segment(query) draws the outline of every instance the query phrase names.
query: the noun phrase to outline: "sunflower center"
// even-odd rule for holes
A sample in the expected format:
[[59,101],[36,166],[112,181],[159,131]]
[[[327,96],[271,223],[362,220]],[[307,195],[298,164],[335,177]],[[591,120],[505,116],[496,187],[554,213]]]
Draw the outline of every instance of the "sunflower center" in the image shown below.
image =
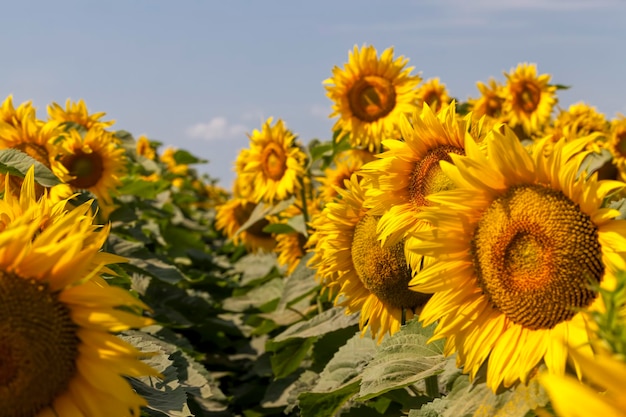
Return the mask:
[[279,181],[283,176],[286,170],[286,155],[283,149],[277,144],[272,142],[266,145],[262,152],[263,170],[266,176],[275,181]]
[[377,224],[380,217],[376,216],[365,215],[356,225],[351,248],[352,261],[357,274],[366,289],[375,295],[384,303],[397,308],[406,308],[413,309],[424,304],[430,296],[409,290],[408,285],[411,278],[411,271],[407,264],[404,254],[404,240],[393,246],[383,248],[378,240],[376,230]]
[[396,104],[396,92],[392,83],[383,77],[371,75],[372,76],[366,76],[356,81],[348,93],[348,100],[350,108],[353,114],[359,119],[366,122],[373,122],[389,114],[394,108]]
[[25,142],[20,143],[13,147],[23,152],[30,156],[50,169],[49,155],[45,147],[39,145],[35,143]]
[[62,163],[68,170],[70,174],[76,178],[69,182],[69,184],[74,187],[80,189],[87,189],[96,185],[102,177],[104,166],[101,155],[96,152],[88,153],[78,150],[76,154],[68,155],[62,159]]
[[536,83],[530,82],[523,82],[516,93],[513,98],[517,108],[528,114],[533,113],[537,108],[539,104],[541,97],[541,91],[540,87]]
[[448,153],[464,155],[464,150],[460,148],[448,145],[441,145],[432,149],[421,159],[416,164],[409,183],[409,196],[411,201],[417,209],[432,204],[425,198],[429,195],[441,191],[452,189],[454,184],[441,169],[439,162],[443,160],[450,162],[452,161]]
[[491,117],[495,117],[501,113],[502,107],[502,99],[497,96],[496,94],[490,96],[487,100],[485,114]]
[[0,271],[0,403],[4,411],[9,411],[9,416],[33,416],[48,405],[67,388],[69,382],[74,375],[79,342],[76,334],[77,326],[72,320],[68,308],[58,300],[57,295],[50,292],[46,285],[34,280],[28,280],[7,272]]
[[441,108],[442,104],[441,95],[438,91],[432,89],[428,91],[424,94],[424,96],[423,101],[432,109],[436,111]]
[[479,286],[495,308],[503,313],[514,322],[531,329],[548,329],[572,318],[578,310],[587,306],[595,299],[596,293],[590,289],[590,284],[600,282],[604,273],[601,248],[598,238],[598,229],[587,214],[561,192],[538,185],[521,185],[512,188],[492,202],[479,221],[471,243],[471,252]]

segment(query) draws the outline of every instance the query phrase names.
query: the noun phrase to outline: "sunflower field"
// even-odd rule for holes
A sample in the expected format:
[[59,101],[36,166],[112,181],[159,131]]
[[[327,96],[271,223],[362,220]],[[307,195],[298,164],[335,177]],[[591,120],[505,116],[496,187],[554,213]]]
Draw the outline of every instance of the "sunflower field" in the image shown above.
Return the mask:
[[193,166],[207,162],[192,153],[114,128],[104,113],[90,113],[82,100],[48,104],[44,117],[31,102],[16,104],[10,95],[0,105],[0,415],[10,417],[301,416],[305,417],[626,416],[626,134],[626,116],[608,119],[585,102],[559,107],[558,91],[569,87],[556,84],[534,64],[522,63],[499,78],[477,83],[477,98],[455,99],[438,77],[426,81],[390,48],[379,54],[372,45],[350,50],[346,64],[332,68],[323,84],[336,122],[327,139],[299,139],[280,118],[270,118],[249,134],[249,144],[232,163],[237,178],[229,191]]

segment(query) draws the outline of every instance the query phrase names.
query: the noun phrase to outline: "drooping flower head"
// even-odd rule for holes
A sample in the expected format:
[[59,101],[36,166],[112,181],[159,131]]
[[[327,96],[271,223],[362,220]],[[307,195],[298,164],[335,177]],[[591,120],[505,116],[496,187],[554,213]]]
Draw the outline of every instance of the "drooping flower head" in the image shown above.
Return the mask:
[[353,147],[365,148],[378,153],[382,139],[396,137],[398,133],[395,124],[399,115],[412,112],[416,108],[417,94],[416,88],[421,80],[420,75],[411,75],[412,67],[405,67],[409,60],[401,56],[394,60],[392,47],[387,49],[378,58],[376,49],[372,46],[362,46],[360,50],[356,45],[349,55],[348,63],[342,68],[335,66],[332,71],[333,76],[323,82],[327,91],[327,95],[333,102],[333,112],[330,117],[340,116],[333,129],[350,134],[350,140]]
[[156,156],[155,148],[151,144],[149,139],[144,135],[140,135],[136,142],[136,153],[146,158],[151,160],[155,160]]
[[[381,216],[376,229],[384,246],[394,246],[406,239],[413,239],[408,233],[430,227],[428,223],[415,216],[426,206],[431,204],[427,198],[430,194],[453,187],[453,184],[442,171],[439,165],[440,160],[450,161],[450,154],[464,154],[464,142],[469,135],[467,121],[456,118],[455,105],[448,106],[437,115],[425,104],[422,109],[415,112],[410,120],[403,117],[400,121],[400,127],[404,141],[386,140],[382,143],[388,150],[378,155],[378,160],[365,164],[360,171],[370,185],[366,195],[365,207],[371,208],[372,215]],[[412,253],[407,253],[407,259],[414,272],[419,270],[423,258]]]
[[416,275],[411,284],[416,291],[435,293],[419,317],[428,324],[438,321],[434,338],[446,338],[445,354],[457,353],[457,364],[473,377],[487,361],[487,385],[495,391],[502,383],[506,388],[519,381],[525,382],[537,365],[544,361],[550,373],[563,374],[568,356],[566,345],[585,346],[584,353],[591,356],[586,316],[580,310],[601,308],[602,301],[590,286],[593,282],[604,288],[615,286],[615,269],[624,267],[626,221],[614,219],[620,212],[600,206],[607,194],[623,186],[619,181],[597,181],[596,176],[578,175],[587,139],[571,142],[559,141],[550,152],[546,151],[548,140],[535,144],[530,155],[511,131],[503,126],[493,130],[488,138],[486,156],[471,139],[466,142],[466,156],[452,155],[453,164],[443,162],[441,167],[457,188],[428,197],[436,205],[425,209],[419,216],[433,224],[434,229],[417,234],[408,250],[432,257],[435,261]]
[[451,100],[445,84],[441,83],[438,77],[436,77],[425,81],[418,89],[418,105],[423,107],[423,104],[427,104],[433,111],[437,112],[450,104]]
[[251,176],[254,184],[251,197],[256,203],[261,201],[271,204],[285,199],[297,193],[301,188],[301,184],[305,171],[306,156],[296,141],[296,136],[286,128],[284,122],[280,119],[272,126],[273,118],[268,118],[260,131],[255,129],[250,136],[250,149],[245,155],[246,160],[243,172]]
[[420,310],[429,296],[410,291],[407,285],[412,276],[404,255],[404,241],[385,247],[380,246],[376,231],[380,216],[368,214],[363,204],[365,192],[355,173],[350,180],[346,180],[345,189],[339,189],[339,198],[325,206],[321,213],[312,222],[314,232],[311,238],[314,254],[308,264],[317,269],[317,276],[321,283],[336,295],[336,303],[346,307],[346,314],[360,313],[360,327],[363,335],[370,329],[372,337],[381,341],[386,334],[398,331],[401,325],[403,309],[407,320]]
[[606,143],[606,148],[610,151],[613,158],[613,162],[617,168],[619,175],[619,179],[626,182],[626,116],[621,115],[611,121],[610,128],[609,139]]
[[245,198],[235,197],[234,198],[217,207],[215,225],[216,229],[221,231],[236,244],[243,244],[249,252],[272,252],[277,244],[273,234],[262,231],[270,222],[265,219],[260,219],[248,228],[240,232],[240,230],[257,206],[257,204]]
[[141,352],[116,337],[113,333],[152,324],[152,320],[141,316],[140,312],[148,307],[121,288],[109,286],[100,274],[111,271],[105,265],[124,261],[120,257],[99,251],[109,234],[109,227],[94,226],[89,202],[69,211],[65,209],[65,201],[52,206],[47,198],[36,200],[32,168],[25,179],[18,199],[7,191],[0,203],[0,315],[0,401],[4,415],[17,416],[138,416],[140,407],[147,405],[146,401],[135,393],[124,377],[157,376],[158,372],[140,361]]
[[608,132],[609,124],[603,114],[597,112],[595,108],[586,104],[581,102],[570,105],[568,110],[561,110],[554,121],[553,130],[553,140],[557,140],[563,137],[569,140],[575,139],[595,133]]
[[126,171],[126,159],[124,149],[118,146],[110,133],[98,127],[92,127],[83,136],[77,129],[71,129],[66,132],[64,141],[62,142],[63,150],[59,157],[60,166],[55,173],[75,190],[88,190],[97,196],[99,202],[106,204],[112,204],[111,195],[121,183],[121,179]]
[[89,114],[85,102],[81,99],[77,102],[73,102],[69,99],[67,99],[65,109],[55,102],[48,106],[48,113],[50,120],[54,120],[60,123],[67,122],[72,122],[84,127],[86,129],[90,129],[95,126],[103,129],[113,125],[115,121],[102,121],[99,120],[107,114],[103,112]]
[[549,84],[550,74],[537,75],[537,70],[535,64],[521,63],[509,73],[504,73],[507,79],[505,87],[504,116],[511,127],[520,126],[527,135],[540,131],[549,120],[556,101],[556,87]]

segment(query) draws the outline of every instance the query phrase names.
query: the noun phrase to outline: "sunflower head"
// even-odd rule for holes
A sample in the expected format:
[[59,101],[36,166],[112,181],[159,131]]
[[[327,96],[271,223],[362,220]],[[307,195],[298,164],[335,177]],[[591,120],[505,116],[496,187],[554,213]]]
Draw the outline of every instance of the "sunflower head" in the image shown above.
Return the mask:
[[100,251],[110,230],[93,225],[90,202],[68,211],[64,201],[53,205],[46,199],[35,199],[33,171],[32,167],[24,180],[19,199],[6,192],[0,203],[1,232],[0,237],[0,348],[0,404],[16,416],[71,415],[116,415],[129,417],[139,415],[139,408],[147,402],[136,394],[124,377],[128,376],[159,375],[156,371],[138,360],[143,355],[139,351],[116,337],[112,333],[148,325],[153,321],[137,314],[148,307],[121,288],[109,286],[100,275],[110,270],[103,265],[124,261],[119,257]]
[[75,129],[70,129],[64,137],[62,152],[57,157],[60,164],[55,168],[57,176],[76,190],[87,190],[95,194],[99,201],[109,205],[112,201],[111,195],[121,183],[121,177],[126,173],[126,159],[124,149],[118,146],[110,133],[98,127],[94,127],[86,132],[84,136]]
[[[253,180],[254,185],[251,197],[256,203],[261,201],[271,204],[285,199],[295,194],[300,190],[305,172],[306,156],[297,142],[294,134],[289,131],[280,119],[272,126],[273,119],[269,118],[264,124],[261,131],[255,129],[250,136],[250,147],[249,151],[239,155],[246,161],[242,172]],[[238,159],[237,164],[244,163]]]
[[468,99],[475,117],[486,116],[497,119],[503,114],[503,106],[505,98],[504,86],[493,78],[490,78],[487,84],[481,82],[477,82],[477,87],[481,95],[478,99]]
[[396,137],[398,132],[394,125],[399,115],[412,112],[416,108],[417,94],[416,87],[422,79],[417,75],[411,75],[412,67],[405,67],[409,60],[401,56],[394,60],[392,48],[386,49],[378,58],[376,49],[372,46],[359,47],[355,46],[344,68],[334,67],[332,77],[324,81],[328,96],[333,102],[333,112],[330,117],[339,116],[333,130],[349,133],[352,146],[364,148],[377,152],[380,148],[381,138]]
[[19,128],[23,120],[28,119],[36,119],[36,110],[30,101],[20,104],[17,109],[14,106],[12,96],[10,94],[0,106],[0,121]]
[[535,64],[521,63],[516,69],[512,69],[510,73],[504,73],[507,79],[504,92],[505,96],[503,107],[504,117],[512,127],[520,126],[525,134],[531,136],[540,131],[549,120],[556,101],[556,87],[549,84],[550,74],[543,74],[538,76]]
[[487,360],[487,383],[494,391],[502,384],[508,387],[520,380],[524,382],[539,363],[544,362],[551,373],[563,374],[567,358],[565,347],[568,343],[589,345],[587,317],[581,310],[601,308],[601,302],[591,284],[611,289],[615,282],[614,271],[623,264],[626,221],[615,219],[619,212],[601,207],[605,196],[624,185],[616,181],[599,182],[595,176],[578,176],[581,162],[588,152],[581,152],[589,138],[568,142],[561,140],[548,150],[548,140],[536,144],[530,152],[523,147],[513,132],[505,127],[494,129],[486,140],[486,151],[481,150],[472,140],[466,142],[466,156],[452,155],[453,164],[442,162],[442,168],[456,187],[432,196],[435,206],[425,208],[419,217],[432,223],[433,229],[418,234],[408,250],[435,258],[433,264],[418,273],[411,283],[416,290],[435,293],[419,317],[427,323],[439,321],[434,338],[446,338],[446,354],[457,351],[457,364],[473,376]]
[[370,152],[365,150],[351,149],[338,154],[335,158],[334,166],[324,170],[324,176],[316,178],[320,183],[319,189],[320,193],[320,198],[324,201],[332,201],[337,195],[337,188],[343,188],[346,180],[350,179],[353,173],[358,172],[361,167],[366,163],[374,160],[375,156]]
[[160,161],[164,163],[168,171],[176,175],[186,175],[189,169],[187,164],[178,163],[175,158],[176,149],[172,147],[166,147],[160,157]]
[[243,198],[236,197],[217,207],[215,223],[216,229],[221,231],[236,244],[243,244],[249,252],[272,252],[277,244],[273,234],[262,231],[269,224],[269,220],[261,219],[246,229],[241,231],[241,227],[245,224],[258,204]]
[[576,103],[569,106],[568,110],[561,111],[556,118],[553,126],[555,139],[560,139],[562,136],[568,140],[576,139],[594,133],[608,132],[609,124],[603,114],[597,112],[595,108],[584,103]]
[[317,269],[317,277],[325,287],[336,293],[336,302],[346,307],[346,314],[361,312],[360,324],[363,334],[370,328],[373,337],[381,341],[386,333],[394,334],[400,328],[403,310],[408,320],[418,312],[428,298],[426,294],[413,293],[408,288],[411,272],[404,255],[404,241],[383,248],[378,241],[377,229],[380,216],[368,214],[367,210],[363,205],[365,191],[360,185],[356,173],[346,181],[345,190],[339,190],[340,197],[333,202],[326,204],[323,210],[312,222],[312,226],[315,231],[311,237],[314,254],[310,261],[310,265]]
[[418,104],[420,105],[427,104],[432,110],[436,112],[449,105],[451,100],[445,84],[441,83],[438,77],[425,81],[418,89]]
[[156,154],[155,149],[152,145],[150,141],[145,135],[140,135],[136,142],[136,153],[139,155],[151,160],[153,160],[156,158]]
[[103,129],[113,125],[116,121],[101,121],[100,119],[107,114],[103,112],[89,114],[85,103],[82,99],[74,103],[68,98],[65,109],[56,103],[52,103],[48,108],[48,113],[50,120],[54,120],[60,123],[71,122],[78,124],[86,129],[90,129],[93,127],[98,127]]

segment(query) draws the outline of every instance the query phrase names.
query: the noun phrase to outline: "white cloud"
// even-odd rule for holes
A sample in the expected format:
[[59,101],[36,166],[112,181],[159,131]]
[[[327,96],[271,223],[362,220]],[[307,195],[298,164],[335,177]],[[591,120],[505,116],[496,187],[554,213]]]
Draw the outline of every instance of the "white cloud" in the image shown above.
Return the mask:
[[215,140],[223,140],[245,135],[249,130],[246,126],[239,124],[230,124],[225,117],[215,117],[205,123],[198,123],[187,128],[186,131],[187,135],[192,138],[208,140],[210,141]]

